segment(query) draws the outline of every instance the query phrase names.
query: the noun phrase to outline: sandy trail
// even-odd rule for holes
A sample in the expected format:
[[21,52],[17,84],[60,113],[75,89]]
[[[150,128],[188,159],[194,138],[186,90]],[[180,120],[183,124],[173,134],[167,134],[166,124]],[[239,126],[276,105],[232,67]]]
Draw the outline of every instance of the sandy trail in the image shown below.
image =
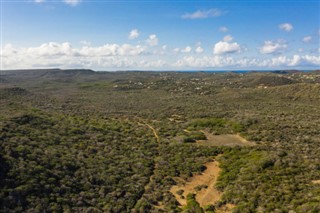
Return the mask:
[[157,132],[154,127],[147,123],[136,122],[138,123],[138,125],[142,126],[146,126],[153,131],[154,136],[156,139],[159,144],[160,142],[160,138],[158,134],[157,133]]
[[155,128],[148,124],[144,124],[147,126],[152,130],[155,137],[158,143],[160,143],[160,139],[155,129],[153,129]]

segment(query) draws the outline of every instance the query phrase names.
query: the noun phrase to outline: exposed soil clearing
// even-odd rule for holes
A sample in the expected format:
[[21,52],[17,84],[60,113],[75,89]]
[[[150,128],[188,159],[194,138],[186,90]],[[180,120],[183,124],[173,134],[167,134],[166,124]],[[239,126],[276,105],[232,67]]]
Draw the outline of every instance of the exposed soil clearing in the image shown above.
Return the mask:
[[320,184],[320,180],[313,180],[312,183],[315,184]]
[[198,139],[197,144],[201,145],[212,146],[232,146],[230,147],[239,146],[254,146],[255,144],[255,143],[248,141],[239,135],[237,134],[228,134],[218,135],[214,135],[205,131],[200,131],[204,133],[207,139],[208,140],[199,140]]
[[[217,161],[213,161],[215,162],[210,162],[204,165],[208,168],[200,175],[195,175],[188,180],[187,182],[180,178],[175,179],[179,184],[171,187],[170,192],[175,196],[177,200],[180,204],[182,206],[186,205],[186,196],[190,193],[195,193],[197,202],[199,202],[200,206],[203,207],[210,204],[213,204],[220,199],[221,193],[215,188],[215,184],[217,181],[218,176],[221,170]],[[201,185],[206,185],[208,188],[202,188],[199,192],[194,188]],[[184,198],[176,193],[180,190],[184,190],[183,194]]]
[[[205,164],[206,168],[207,168],[202,174],[196,175],[192,177],[187,181],[179,177],[175,177],[174,179],[178,184],[171,187],[170,191],[175,197],[179,203],[181,207],[186,205],[186,198],[189,193],[193,193],[196,194],[196,199],[200,206],[203,208],[208,205],[215,205],[216,202],[219,201],[222,195],[222,192],[218,191],[215,187],[218,177],[221,171],[218,160],[217,161],[209,162]],[[230,213],[235,206],[232,204],[227,203],[227,204],[220,207],[215,210],[215,212],[222,213]],[[184,190],[182,195],[177,194],[178,190]],[[198,186],[203,186],[199,191],[195,188]]]

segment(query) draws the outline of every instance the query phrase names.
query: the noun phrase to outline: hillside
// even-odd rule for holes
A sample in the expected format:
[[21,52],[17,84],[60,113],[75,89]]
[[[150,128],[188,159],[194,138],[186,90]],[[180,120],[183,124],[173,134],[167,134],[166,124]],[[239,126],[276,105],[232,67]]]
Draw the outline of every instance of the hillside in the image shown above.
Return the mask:
[[[319,189],[320,171],[320,74],[316,72],[257,72],[237,73],[183,72],[95,72],[91,70],[56,70],[40,70],[6,71],[1,73],[0,93],[1,108],[0,115],[0,186],[0,212],[192,212],[196,211],[217,212],[225,210],[235,212],[320,212],[320,193]],[[203,196],[209,199],[209,192],[219,193],[219,198],[213,202],[196,199]],[[222,170],[215,179],[210,179],[211,164]],[[193,186],[194,180],[206,180],[207,185]],[[196,194],[177,193],[179,188]]]

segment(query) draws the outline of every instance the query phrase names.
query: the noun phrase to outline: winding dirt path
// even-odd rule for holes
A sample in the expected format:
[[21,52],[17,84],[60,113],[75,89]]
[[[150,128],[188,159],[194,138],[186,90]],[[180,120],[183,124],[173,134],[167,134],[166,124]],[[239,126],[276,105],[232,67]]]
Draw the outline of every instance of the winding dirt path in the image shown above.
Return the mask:
[[156,139],[159,144],[160,142],[160,138],[158,134],[157,133],[157,132],[154,127],[147,123],[142,123],[138,121],[137,124],[141,126],[146,126],[153,131],[154,136]]
[[158,143],[160,143],[160,139],[155,129],[154,130],[154,126],[153,128],[150,124],[144,124],[152,130],[155,137]]

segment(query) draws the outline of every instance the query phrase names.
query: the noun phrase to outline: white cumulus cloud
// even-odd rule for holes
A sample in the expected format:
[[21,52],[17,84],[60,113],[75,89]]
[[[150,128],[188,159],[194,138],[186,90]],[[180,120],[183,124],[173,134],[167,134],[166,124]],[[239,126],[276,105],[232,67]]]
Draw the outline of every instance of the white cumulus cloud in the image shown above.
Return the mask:
[[221,16],[226,13],[224,12],[226,11],[222,11],[216,8],[212,8],[214,9],[204,10],[199,10],[192,13],[187,13],[183,15],[182,16],[183,19],[203,19],[211,17],[216,17]]
[[306,56],[302,56],[303,60],[304,60],[309,64],[318,65],[319,67],[320,63],[320,55],[315,56],[313,55],[304,55]]
[[180,52],[180,48],[174,48],[173,51],[175,53],[179,53]]
[[294,55],[291,60],[288,64],[288,66],[296,66],[300,63],[302,58],[298,55]]
[[146,39],[147,44],[151,46],[155,46],[158,45],[158,39],[156,35],[154,34],[151,35],[150,34],[147,40]]
[[55,42],[48,42],[36,47],[20,48],[19,50],[15,49],[10,44],[5,46],[3,54],[4,56],[8,55],[12,56],[12,55],[16,54],[20,56],[25,55],[42,58],[52,58],[65,56],[72,57],[78,57],[85,56],[83,57],[108,56],[137,56],[142,54],[146,52],[146,47],[139,45],[134,46],[129,44],[124,44],[120,45],[116,44],[107,44],[100,46],[95,47],[89,46],[83,46],[80,48],[75,48],[68,42],[59,43]]
[[271,68],[284,67],[307,66],[315,66],[320,65],[320,56],[308,55],[294,55],[290,57],[286,56],[282,56],[271,58],[266,59],[248,58],[244,58],[236,59],[230,56],[220,56],[217,55],[213,56],[204,56],[200,57],[190,56],[186,56],[176,61],[173,65],[174,67],[185,68],[206,68],[235,67],[239,68],[240,67],[246,68],[251,67],[258,67]]
[[[297,54],[290,56],[281,54],[277,56],[272,55],[264,56],[266,58],[246,57],[239,55],[220,55],[218,54],[209,56],[204,54],[172,54],[172,49],[166,54],[161,54],[169,48],[166,45],[158,47],[152,47],[145,45],[115,44],[106,44],[98,46],[87,45],[85,44],[79,47],[74,47],[70,42],[48,42],[37,46],[25,47],[15,47],[11,44],[7,44],[1,47],[2,51],[1,55],[2,65],[3,69],[17,69],[50,68],[56,67],[65,68],[87,68],[101,70],[156,69],[160,70],[169,69],[178,69],[203,68],[207,69],[214,68],[238,68],[240,67],[244,69],[252,67],[257,68],[261,67],[265,68],[280,69],[284,67],[319,67],[320,63],[320,56],[318,53],[310,54]],[[240,51],[240,44],[229,42],[221,41],[216,44],[216,53],[228,53]],[[200,43],[192,48],[190,45],[182,49],[176,48],[176,53],[186,52],[203,53]]]
[[195,52],[199,54],[204,52],[204,49],[202,47],[198,46],[197,48],[196,46]]
[[231,43],[224,41],[218,41],[220,42],[216,43],[213,49],[213,53],[219,55],[221,54],[232,53],[240,52],[240,45],[236,42]]
[[146,47],[144,47],[140,45],[133,46],[129,44],[124,44],[120,45],[116,44],[104,44],[106,45],[95,47],[87,47],[85,46],[80,49],[77,49],[77,53],[79,53],[79,55],[86,56],[90,57],[91,55],[94,56],[135,56],[143,54],[146,50]]
[[312,40],[312,36],[306,36],[304,37],[303,37],[302,41],[306,43],[310,42]]
[[284,24],[280,24],[279,27],[278,25],[279,29],[283,30],[287,32],[291,32],[289,31],[293,30],[293,25],[289,23],[282,23]]
[[174,64],[175,67],[186,67],[199,68],[205,68],[216,67],[229,66],[235,64],[235,63],[234,59],[230,57],[214,56],[208,56],[198,57],[190,56],[186,56],[181,59],[177,60]]
[[181,52],[184,53],[190,53],[192,49],[190,46],[187,46],[183,49],[181,49]]
[[46,1],[47,0],[34,0],[35,3],[42,3]]
[[139,31],[136,29],[134,29],[130,31],[128,38],[132,40],[138,38],[139,36]]
[[225,37],[224,35],[223,41],[227,42],[231,42],[233,39],[234,38],[230,35],[226,35]]
[[152,58],[145,64],[141,64],[142,55],[146,53],[147,47],[139,45],[134,46],[129,44],[107,44],[100,46],[93,47],[91,46],[83,46],[79,48],[75,48],[68,42],[59,43],[57,42],[49,42],[38,46],[22,48],[15,48],[10,44],[5,45],[2,49],[3,49],[1,56],[3,63],[3,68],[7,69],[28,68],[48,68],[52,67],[71,68],[79,68],[83,67],[94,68],[122,68],[146,66],[147,67],[155,66],[161,64],[158,58],[155,62]]
[[75,48],[74,50],[72,46],[69,42],[59,43],[53,42],[49,42],[43,44],[38,47],[31,47],[23,49],[22,50],[23,53],[26,53],[34,56],[43,57],[57,57],[67,55],[72,55],[76,54]]
[[287,43],[286,45],[285,41],[276,41],[278,42],[272,41],[265,41],[263,46],[260,49],[260,53],[265,54],[270,54],[279,53],[286,49],[287,47]]
[[275,58],[268,59],[264,60],[268,66],[273,67],[278,67],[285,66],[289,67],[300,66],[320,65],[320,56],[306,55],[301,55],[303,56],[298,55],[294,55],[291,57],[281,55]]

